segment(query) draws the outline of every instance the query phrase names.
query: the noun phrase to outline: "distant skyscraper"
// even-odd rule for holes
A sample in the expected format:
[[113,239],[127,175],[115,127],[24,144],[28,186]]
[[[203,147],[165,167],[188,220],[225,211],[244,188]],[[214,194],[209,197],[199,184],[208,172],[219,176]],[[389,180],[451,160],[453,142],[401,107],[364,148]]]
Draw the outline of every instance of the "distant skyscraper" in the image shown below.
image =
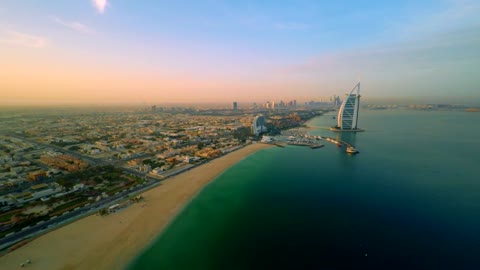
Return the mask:
[[233,103],[233,110],[237,110],[238,109],[237,105],[238,106],[237,102],[235,100]]
[[156,112],[156,105],[153,105],[151,108],[152,112]]
[[358,117],[360,98],[360,81],[351,91],[346,98],[340,107],[337,118],[337,126],[331,129],[335,131],[360,131],[357,127],[358,121]]
[[338,96],[334,96],[334,104],[332,104],[336,107],[340,105],[341,103],[340,97]]

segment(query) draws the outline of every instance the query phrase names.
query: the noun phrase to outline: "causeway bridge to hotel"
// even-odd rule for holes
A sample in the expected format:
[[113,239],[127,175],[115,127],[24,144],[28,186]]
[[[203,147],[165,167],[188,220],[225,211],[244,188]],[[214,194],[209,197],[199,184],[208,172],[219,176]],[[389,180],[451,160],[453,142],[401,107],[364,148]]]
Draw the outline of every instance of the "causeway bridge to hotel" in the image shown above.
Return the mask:
[[328,141],[335,144],[340,145],[344,145],[348,147],[353,147],[353,148],[355,147],[351,144],[345,141],[340,140],[330,137],[325,136],[322,138],[324,138]]

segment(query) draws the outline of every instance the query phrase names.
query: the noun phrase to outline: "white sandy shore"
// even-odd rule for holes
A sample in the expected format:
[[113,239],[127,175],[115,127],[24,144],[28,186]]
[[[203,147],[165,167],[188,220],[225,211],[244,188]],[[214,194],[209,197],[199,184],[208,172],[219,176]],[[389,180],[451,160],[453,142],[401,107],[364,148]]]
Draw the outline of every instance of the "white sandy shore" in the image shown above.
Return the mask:
[[59,269],[122,269],[146,246],[154,239],[186,204],[209,182],[215,178],[228,168],[251,153],[270,146],[262,144],[253,144],[174,177],[165,180],[162,185],[143,194],[146,205],[143,203],[135,204],[117,213],[105,217],[95,216],[90,216],[42,236],[22,247],[0,258],[0,269],[20,269],[19,264],[28,258],[33,262],[24,269],[46,269],[50,270]]

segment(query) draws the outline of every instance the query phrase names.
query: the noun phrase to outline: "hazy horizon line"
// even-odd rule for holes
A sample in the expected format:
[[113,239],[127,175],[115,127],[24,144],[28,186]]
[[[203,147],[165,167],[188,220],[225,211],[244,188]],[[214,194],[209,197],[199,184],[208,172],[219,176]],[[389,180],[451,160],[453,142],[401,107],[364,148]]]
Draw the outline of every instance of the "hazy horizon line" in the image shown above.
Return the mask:
[[[60,107],[65,106],[86,107],[90,106],[97,107],[105,106],[109,107],[126,106],[155,106],[195,105],[213,105],[217,106],[222,105],[232,105],[233,102],[237,102],[238,106],[242,107],[246,105],[251,106],[256,103],[258,105],[264,104],[268,101],[281,102],[279,101],[287,102],[295,100],[299,106],[304,105],[304,103],[312,101],[317,102],[326,102],[329,96],[318,97],[284,98],[271,98],[260,100],[238,100],[222,101],[214,100],[210,101],[204,100],[186,101],[177,101],[173,100],[169,101],[117,101],[113,100],[109,101],[63,101],[45,102],[13,101],[0,101],[0,106],[5,107]],[[446,104],[472,106],[480,106],[480,97],[446,97],[438,96],[434,97],[430,96],[390,97],[382,97],[378,96],[368,97],[363,96],[361,103],[402,105],[411,104]],[[343,94],[339,97],[343,100]]]

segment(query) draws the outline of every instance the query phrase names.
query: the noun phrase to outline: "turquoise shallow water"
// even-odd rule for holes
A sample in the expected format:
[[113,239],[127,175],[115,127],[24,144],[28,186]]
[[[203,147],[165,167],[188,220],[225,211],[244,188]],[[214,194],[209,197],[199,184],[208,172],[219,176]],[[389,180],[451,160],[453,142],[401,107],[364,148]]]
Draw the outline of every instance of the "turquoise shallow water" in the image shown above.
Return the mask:
[[355,156],[348,155],[342,150],[327,142],[324,148],[313,150],[301,147],[271,148],[257,152],[232,167],[204,189],[173,222],[165,232],[130,265],[130,269],[348,269],[480,269],[480,114],[457,112],[382,111],[363,111],[359,121],[366,132],[355,134],[335,134],[325,129],[333,124],[332,115],[326,115],[312,120],[310,134],[339,137],[354,144],[362,152]]

